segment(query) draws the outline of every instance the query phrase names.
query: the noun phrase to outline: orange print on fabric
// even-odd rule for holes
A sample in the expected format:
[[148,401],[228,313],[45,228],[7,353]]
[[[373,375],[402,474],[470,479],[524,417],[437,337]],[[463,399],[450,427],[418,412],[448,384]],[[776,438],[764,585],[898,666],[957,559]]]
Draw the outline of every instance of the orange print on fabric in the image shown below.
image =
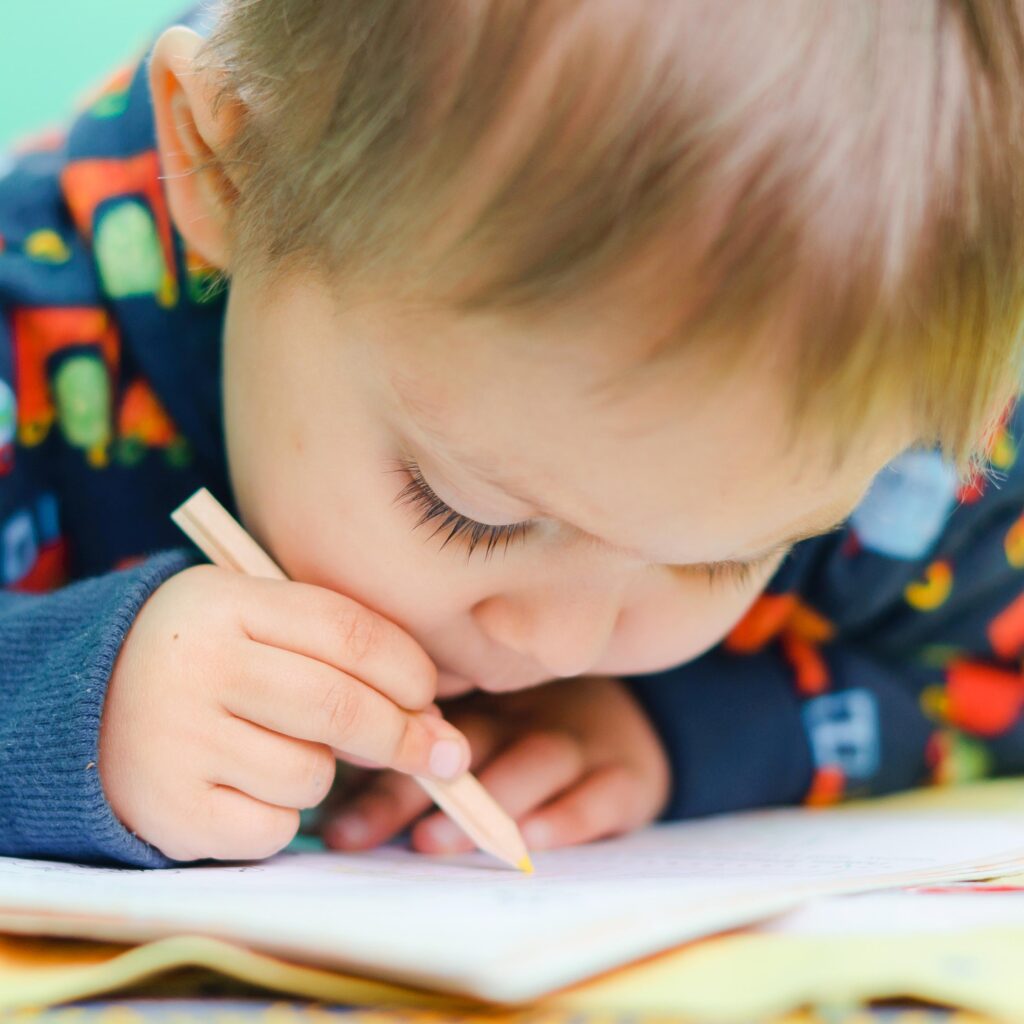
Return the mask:
[[1022,594],[990,622],[988,629],[988,638],[994,652],[1005,660],[1013,660],[1021,656],[1024,651],[1024,594]]
[[791,632],[803,639],[817,643],[826,643],[834,636],[835,628],[833,624],[816,610],[797,599],[795,606],[786,627],[787,632]]
[[120,437],[137,440],[148,447],[165,447],[175,440],[177,433],[173,423],[149,385],[141,380],[135,380],[126,387],[118,414],[118,433]]
[[746,653],[760,650],[780,633],[790,618],[797,603],[796,594],[763,594],[758,597],[745,614],[724,639],[724,646],[729,650],[736,653]]
[[119,338],[110,317],[104,310],[90,307],[70,308],[14,309],[11,320],[14,354],[14,380],[17,403],[18,439],[22,445],[31,446],[40,443],[48,434],[56,415],[48,377],[48,362],[52,356],[71,347],[97,346],[112,376],[118,372],[120,351]]
[[830,677],[826,662],[818,648],[834,636],[835,626],[817,611],[799,600],[797,595],[790,593],[776,595],[764,594],[759,597],[723,641],[724,648],[734,653],[747,654],[763,649],[769,642],[778,639],[782,653],[793,672],[797,690],[806,696],[819,695],[829,689]]
[[950,595],[953,584],[953,571],[949,561],[939,560],[932,563],[925,569],[923,578],[907,585],[904,590],[904,597],[909,605],[919,611],[932,611],[943,605]]
[[68,581],[67,558],[67,544],[62,538],[40,545],[37,553],[36,560],[27,574],[10,586],[10,590],[26,593],[46,593],[64,586]]
[[811,696],[821,695],[829,688],[830,676],[826,662],[816,644],[788,631],[782,635],[781,644],[783,654],[793,671],[798,690],[802,695]]
[[133,194],[142,195],[147,201],[154,219],[166,266],[173,275],[175,266],[172,225],[160,180],[160,166],[158,154],[153,150],[127,159],[95,159],[70,163],[62,172],[62,184],[66,200],[78,230],[88,239],[92,238],[96,210],[104,201]]
[[982,736],[996,736],[1005,732],[1017,721],[1024,706],[1024,675],[988,665],[968,662],[954,662],[947,671],[946,704],[946,717],[950,724],[967,732]]
[[956,493],[956,499],[960,504],[970,505],[976,503],[985,495],[986,485],[985,477],[981,474],[974,474],[971,479],[967,481],[959,487]]
[[804,805],[811,807],[822,807],[834,805],[842,799],[845,787],[845,779],[843,771],[835,766],[826,766],[816,770],[810,787],[804,798]]

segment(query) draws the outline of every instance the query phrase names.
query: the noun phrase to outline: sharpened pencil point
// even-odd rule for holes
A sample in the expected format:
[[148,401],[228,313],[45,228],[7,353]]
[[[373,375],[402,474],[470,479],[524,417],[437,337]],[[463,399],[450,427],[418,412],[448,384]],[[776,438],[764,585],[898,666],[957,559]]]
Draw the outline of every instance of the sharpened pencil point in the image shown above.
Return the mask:
[[517,862],[516,867],[525,874],[530,874],[534,873],[534,868],[531,860],[528,856],[524,856],[521,860]]

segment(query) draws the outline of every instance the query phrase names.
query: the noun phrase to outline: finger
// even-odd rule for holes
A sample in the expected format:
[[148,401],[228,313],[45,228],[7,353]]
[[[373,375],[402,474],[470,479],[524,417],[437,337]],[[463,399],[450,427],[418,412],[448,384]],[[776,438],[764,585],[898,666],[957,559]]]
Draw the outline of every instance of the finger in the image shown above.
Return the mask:
[[[377,776],[323,827],[323,837],[328,847],[348,850],[369,849],[391,838],[432,806],[431,801],[423,789],[407,776],[390,773],[383,773]],[[498,746],[500,730],[497,721],[481,715],[464,715],[459,720],[459,725],[470,744],[473,758],[471,768],[486,761]]]
[[383,766],[366,758],[361,758],[351,754],[346,754],[344,758],[345,761],[355,767],[370,770],[381,770]]
[[206,775],[207,781],[234,789],[265,803],[296,809],[315,807],[329,792],[335,776],[336,760],[330,748],[324,745],[287,737],[234,717],[228,717],[218,732],[219,748]]
[[522,824],[523,839],[532,850],[540,850],[588,842],[632,829],[643,823],[646,816],[636,808],[642,805],[635,775],[619,765],[597,770],[586,777],[581,783],[528,817]]
[[342,811],[323,826],[322,836],[328,848],[348,850],[370,849],[389,839],[430,806],[430,798],[411,776],[394,773],[385,773],[375,780]]
[[277,733],[326,745],[342,756],[350,755],[401,771],[453,779],[468,768],[470,756],[467,740],[453,727],[437,715],[407,713],[378,692],[345,673],[316,660],[270,646],[254,643],[243,646],[234,672],[223,688],[223,704],[230,713]]
[[254,599],[243,602],[242,621],[249,636],[258,642],[318,660],[361,680],[407,710],[421,710],[434,700],[437,674],[433,662],[411,636],[394,623],[356,601],[325,588],[296,582],[247,578]]
[[178,860],[192,860],[210,858],[225,860],[261,859],[272,855],[288,844],[298,831],[299,811],[260,802],[247,795],[223,786],[211,786],[191,810],[188,832],[190,838],[186,844],[173,839],[155,843],[167,857]]
[[[552,730],[530,733],[499,754],[480,775],[480,781],[497,802],[516,820],[555,797],[579,779],[585,770],[584,753],[578,741],[568,733]],[[418,824],[411,835],[414,848],[426,853],[446,853],[467,851],[474,848],[472,843],[454,823],[442,814],[433,814]]]
[[448,698],[456,697],[470,693],[475,689],[474,685],[463,677],[451,673],[440,669],[437,678],[437,690],[439,697]]
[[470,770],[475,771],[491,760],[503,741],[506,730],[504,724],[492,715],[471,711],[456,711],[452,718],[452,722],[469,741],[471,753]]

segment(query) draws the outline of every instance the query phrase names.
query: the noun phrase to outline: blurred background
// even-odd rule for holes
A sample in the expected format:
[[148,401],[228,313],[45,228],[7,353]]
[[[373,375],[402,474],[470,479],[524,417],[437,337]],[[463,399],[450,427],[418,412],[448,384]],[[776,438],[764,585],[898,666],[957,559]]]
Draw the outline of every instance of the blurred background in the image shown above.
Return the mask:
[[0,0],[0,150],[18,138],[68,118],[77,96],[103,79],[106,74],[144,50],[154,33],[190,7],[189,0],[34,0],[22,3]]

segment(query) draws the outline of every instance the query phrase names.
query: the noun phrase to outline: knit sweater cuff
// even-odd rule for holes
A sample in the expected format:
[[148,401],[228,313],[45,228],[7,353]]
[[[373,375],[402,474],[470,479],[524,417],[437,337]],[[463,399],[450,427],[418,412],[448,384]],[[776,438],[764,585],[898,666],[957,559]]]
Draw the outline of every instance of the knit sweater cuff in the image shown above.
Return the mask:
[[80,581],[45,595],[0,594],[0,853],[17,856],[58,858],[90,863],[113,863],[147,867],[168,866],[174,862],[124,828],[111,809],[103,791],[98,768],[99,728],[107,687],[118,652],[142,604],[163,581],[199,560],[195,550],[182,548],[158,554],[131,568]]
[[800,702],[787,667],[772,650],[749,656],[733,656],[718,647],[693,662],[660,673],[626,680],[660,736],[671,765],[673,782],[663,818],[676,819],[801,802],[808,789],[813,773],[811,753],[800,711]]

